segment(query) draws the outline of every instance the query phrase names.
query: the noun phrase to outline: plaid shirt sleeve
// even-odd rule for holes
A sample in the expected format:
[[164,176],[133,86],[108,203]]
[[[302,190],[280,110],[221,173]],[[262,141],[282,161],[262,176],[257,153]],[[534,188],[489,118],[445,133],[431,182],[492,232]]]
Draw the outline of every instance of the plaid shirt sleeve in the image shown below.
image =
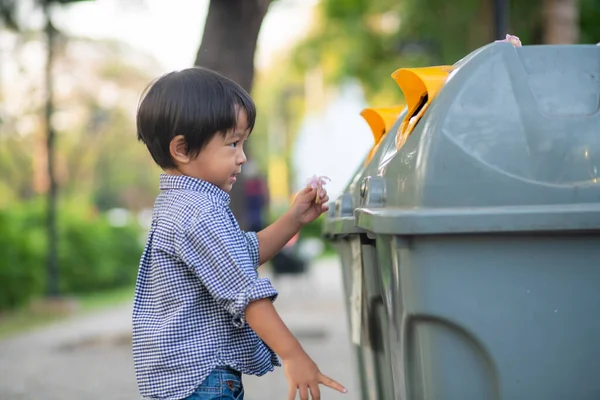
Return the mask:
[[241,329],[245,324],[245,309],[250,302],[269,297],[273,302],[278,295],[267,278],[259,278],[256,269],[259,262],[259,251],[257,235],[253,233],[243,233],[234,222],[233,215],[228,215],[223,211],[213,209],[210,213],[205,212],[192,219],[188,227],[181,232],[177,241],[177,252],[179,256],[194,272],[216,302],[232,315],[232,324]]
[[253,264],[256,270],[260,265],[259,252],[259,243],[257,233],[253,232],[244,232],[248,250]]

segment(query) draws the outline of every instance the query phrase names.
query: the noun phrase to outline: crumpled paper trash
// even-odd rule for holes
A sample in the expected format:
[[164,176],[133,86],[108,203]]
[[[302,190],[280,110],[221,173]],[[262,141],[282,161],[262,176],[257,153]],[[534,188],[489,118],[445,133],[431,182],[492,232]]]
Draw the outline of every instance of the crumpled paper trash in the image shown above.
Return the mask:
[[327,182],[332,180],[329,177],[325,176],[318,176],[314,175],[307,181],[307,186],[317,190],[315,202],[319,204],[321,200],[321,193],[323,189],[323,187]]
[[507,34],[504,40],[497,40],[494,42],[505,42],[513,44],[516,47],[522,47],[522,44],[519,38],[518,37],[513,35]]

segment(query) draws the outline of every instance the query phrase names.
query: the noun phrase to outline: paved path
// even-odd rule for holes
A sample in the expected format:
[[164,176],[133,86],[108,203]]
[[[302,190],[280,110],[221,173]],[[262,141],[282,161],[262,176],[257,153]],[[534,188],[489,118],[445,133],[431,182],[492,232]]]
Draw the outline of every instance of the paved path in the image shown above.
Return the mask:
[[[133,372],[130,339],[130,326],[131,304],[125,306],[71,319],[39,330],[0,342],[0,400],[6,400],[122,400],[139,399]],[[323,400],[335,399],[358,400],[358,389],[355,383],[355,369],[351,353],[342,293],[340,272],[337,259],[327,259],[312,266],[310,275],[305,279],[286,278],[275,284],[281,294],[275,304],[283,318],[324,373],[343,383],[351,391],[345,396],[325,388],[321,389]],[[246,400],[286,400],[287,388],[282,370],[279,368],[274,372],[260,378],[245,376]]]

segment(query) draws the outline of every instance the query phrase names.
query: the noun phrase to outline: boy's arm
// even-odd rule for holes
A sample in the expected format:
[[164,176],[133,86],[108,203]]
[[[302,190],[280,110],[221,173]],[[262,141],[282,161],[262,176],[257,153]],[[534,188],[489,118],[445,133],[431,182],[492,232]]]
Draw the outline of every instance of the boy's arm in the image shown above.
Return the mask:
[[259,299],[248,304],[245,314],[247,322],[257,335],[277,354],[282,358],[285,375],[289,385],[288,399],[296,399],[296,391],[300,391],[300,399],[308,399],[308,391],[313,399],[321,399],[319,384],[325,385],[342,393],[348,392],[342,385],[320,372],[318,367],[303,349],[298,341],[285,325],[277,313],[271,301],[267,299]]
[[259,266],[271,259],[295,234],[299,232],[301,225],[299,222],[295,221],[290,212],[287,212],[268,227],[257,233],[259,244]]
[[296,355],[300,355],[304,353],[303,349],[298,341],[289,330],[276,311],[270,299],[261,299],[249,303],[245,311],[246,322],[263,341],[276,353],[284,360]]

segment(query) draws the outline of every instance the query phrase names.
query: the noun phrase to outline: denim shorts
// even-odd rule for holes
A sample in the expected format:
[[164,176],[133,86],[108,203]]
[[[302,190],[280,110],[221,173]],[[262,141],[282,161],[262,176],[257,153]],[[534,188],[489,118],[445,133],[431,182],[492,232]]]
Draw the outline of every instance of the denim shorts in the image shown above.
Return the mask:
[[200,386],[196,389],[194,393],[184,400],[243,400],[244,396],[244,392],[241,373],[227,367],[216,367],[205,379]]

